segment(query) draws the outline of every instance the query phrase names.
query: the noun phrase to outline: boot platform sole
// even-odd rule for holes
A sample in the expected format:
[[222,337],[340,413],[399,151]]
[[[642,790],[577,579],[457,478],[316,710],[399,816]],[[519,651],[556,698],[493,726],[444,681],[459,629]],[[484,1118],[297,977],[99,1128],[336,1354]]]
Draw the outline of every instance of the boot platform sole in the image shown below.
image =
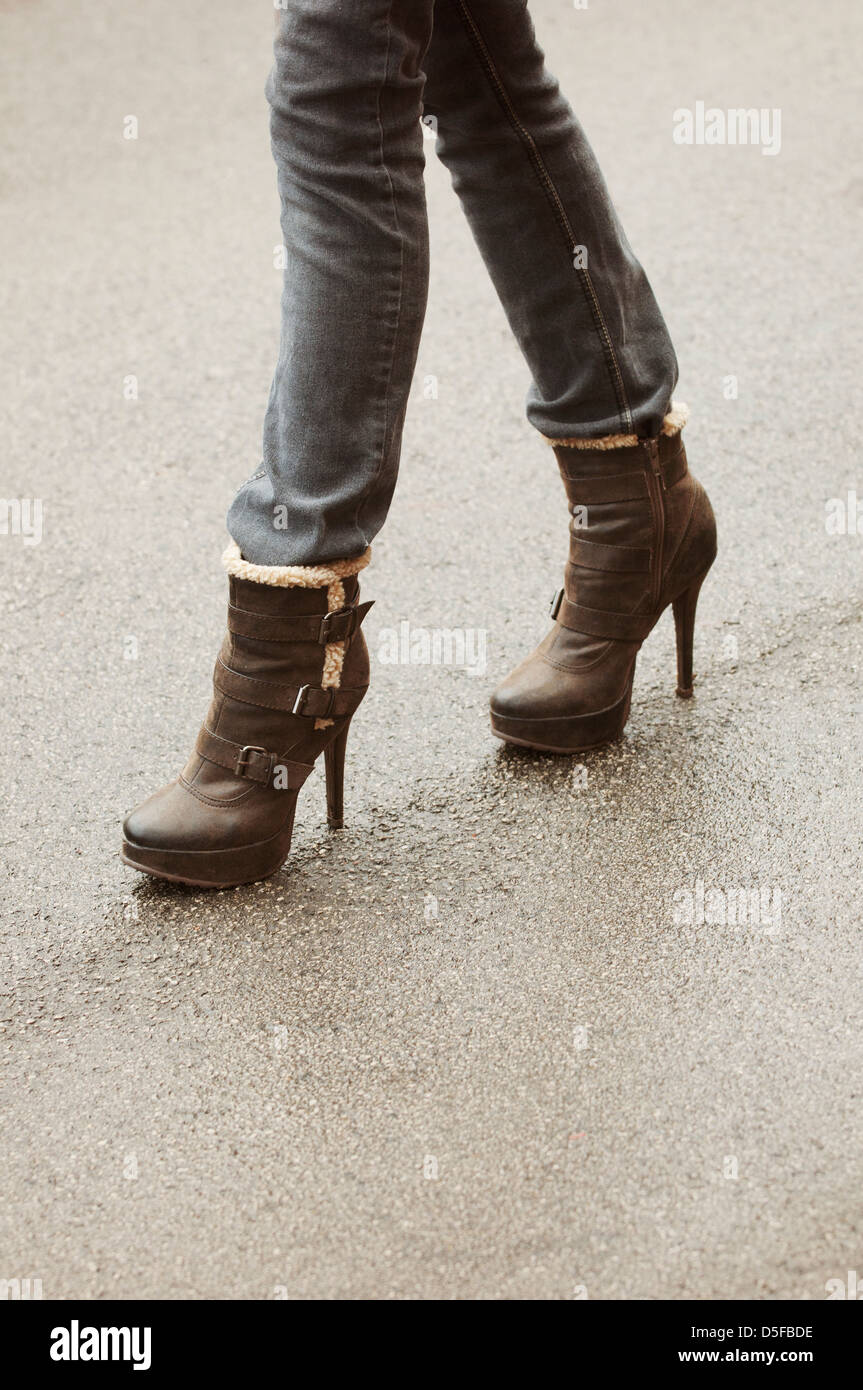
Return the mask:
[[196,888],[215,889],[231,888],[259,881],[270,876],[279,871],[281,864],[276,868],[242,878],[220,881],[209,879],[197,879],[184,874],[170,872],[164,867],[138,862],[133,856],[136,852],[141,853],[140,847],[130,845],[124,841],[120,854],[122,862],[137,871],[165,881],[177,883]]
[[555,754],[572,755],[604,746],[621,738],[630,712],[632,681],[631,676],[628,688],[620,701],[604,710],[586,715],[533,720],[507,718],[491,713],[491,730],[494,736],[503,741],[518,746]]
[[296,800],[289,817],[276,835],[267,840],[235,849],[205,850],[200,851],[160,849],[142,846],[123,838],[121,852],[122,861],[137,871],[168,881],[185,884],[192,887],[218,889],[235,887],[265,879],[278,872],[289,857],[296,806]]

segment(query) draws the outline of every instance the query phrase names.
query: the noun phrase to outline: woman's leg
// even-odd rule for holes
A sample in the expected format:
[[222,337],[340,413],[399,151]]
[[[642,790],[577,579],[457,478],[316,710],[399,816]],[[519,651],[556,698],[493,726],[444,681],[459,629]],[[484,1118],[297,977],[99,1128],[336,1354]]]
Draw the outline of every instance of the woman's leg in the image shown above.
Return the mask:
[[436,0],[433,38],[426,61],[425,113],[437,122],[439,155],[449,169],[473,233],[533,377],[526,410],[531,424],[552,438],[658,434],[677,379],[674,349],[647,278],[629,246],[586,136],[546,65],[524,0]]
[[263,467],[239,492],[228,514],[228,529],[247,560],[264,565],[314,564],[361,555],[384,521],[395,484],[404,415],[416,359],[427,294],[428,246],[420,120],[424,57],[431,37],[433,0],[291,0],[280,14],[274,65],[268,83],[272,147],[277,166],[285,260],[280,350],[264,426]]
[[403,417],[418,346],[427,289],[427,248],[421,128],[422,62],[431,32],[432,0],[289,0],[281,21],[269,90],[286,254],[281,346],[266,419],[263,470],[240,491],[230,510],[228,629],[215,664],[212,701],[182,775],[138,806],[125,821],[123,856],[128,864],[151,875],[215,888],[256,880],[278,871],[290,848],[297,798],[318,757],[325,757],[329,824],[343,824],[342,785],[347,729],[369,686],[369,659],[361,625],[369,604],[360,604],[358,579],[369,540],[382,524],[395,482]]
[[678,635],[678,694],[692,691],[692,628],[698,591],[716,552],[715,520],[704,490],[689,473],[681,438],[682,414],[668,412],[677,373],[675,355],[651,288],[623,233],[589,144],[538,48],[525,0],[436,0],[434,38],[427,58],[426,113],[437,121],[439,155],[448,166],[477,242],[533,376],[526,410],[531,423],[554,444],[572,515],[565,583],[552,604],[554,624],[544,641],[495,691],[491,704],[492,730],[500,739],[553,752],[574,753],[620,735],[628,717],[636,658],[642,642],[667,606],[673,605]]

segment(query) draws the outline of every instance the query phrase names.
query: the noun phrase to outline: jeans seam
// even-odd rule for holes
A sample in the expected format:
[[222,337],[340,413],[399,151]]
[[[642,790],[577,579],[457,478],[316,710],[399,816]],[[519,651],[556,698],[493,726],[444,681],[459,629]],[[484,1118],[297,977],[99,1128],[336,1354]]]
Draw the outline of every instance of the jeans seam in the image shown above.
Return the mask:
[[357,503],[354,522],[356,530],[360,531],[360,513],[377,485],[383,470],[387,448],[390,392],[400,325],[404,283],[404,240],[402,236],[394,185],[386,161],[385,133],[381,112],[381,95],[388,76],[392,38],[392,13],[394,0],[389,0],[386,19],[387,38],[383,76],[377,91],[375,115],[378,128],[381,167],[387,182],[394,226],[399,239],[398,294],[391,344],[389,365],[384,387],[383,406],[383,434],[379,458],[373,475]]
[[[465,0],[454,0],[469,37],[507,119],[524,147],[539,183],[551,206],[570,252],[574,253],[576,242],[574,233],[560,195],[532,135],[520,119],[480,29]],[[586,297],[607,365],[619,413],[627,433],[632,429],[632,417],[620,368],[609,331],[588,268],[574,267]]]

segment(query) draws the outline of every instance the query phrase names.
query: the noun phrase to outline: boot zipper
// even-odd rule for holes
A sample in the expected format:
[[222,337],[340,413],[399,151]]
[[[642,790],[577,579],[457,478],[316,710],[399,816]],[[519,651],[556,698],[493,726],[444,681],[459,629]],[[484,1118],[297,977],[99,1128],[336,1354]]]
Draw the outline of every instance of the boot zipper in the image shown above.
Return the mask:
[[652,549],[653,570],[651,595],[654,611],[658,605],[661,591],[665,521],[664,501],[663,494],[667,489],[659,458],[659,438],[647,440],[647,446],[652,470],[648,476],[648,488],[654,517],[655,531],[655,543]]

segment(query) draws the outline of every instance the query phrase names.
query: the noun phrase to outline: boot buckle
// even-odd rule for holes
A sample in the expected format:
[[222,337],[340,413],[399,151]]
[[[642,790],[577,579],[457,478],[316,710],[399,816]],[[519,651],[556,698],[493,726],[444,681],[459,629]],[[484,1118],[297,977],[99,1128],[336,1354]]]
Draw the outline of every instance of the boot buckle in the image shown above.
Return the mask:
[[304,704],[310,688],[309,684],[304,684],[299,689],[291,713],[295,715],[302,715],[304,712]]
[[249,760],[251,755],[257,753],[267,759],[268,769],[268,781],[272,776],[274,760],[274,755],[265,748],[260,746],[248,745],[241,748],[238,754],[234,770],[235,774],[241,778],[245,776],[249,768]]
[[566,590],[561,586],[556,592],[551,602],[550,609],[550,616],[552,620],[556,620]]
[[334,688],[320,688],[305,684],[299,688],[291,713],[295,715],[307,716],[306,703],[310,692],[318,697],[325,696],[327,701],[321,705],[319,700],[317,704],[321,707],[314,708],[308,717],[328,718],[332,713],[335,705],[335,698],[336,692]]
[[323,645],[332,642],[347,640],[353,633],[356,617],[356,609],[351,607],[326,614],[321,621],[318,637],[318,643]]

